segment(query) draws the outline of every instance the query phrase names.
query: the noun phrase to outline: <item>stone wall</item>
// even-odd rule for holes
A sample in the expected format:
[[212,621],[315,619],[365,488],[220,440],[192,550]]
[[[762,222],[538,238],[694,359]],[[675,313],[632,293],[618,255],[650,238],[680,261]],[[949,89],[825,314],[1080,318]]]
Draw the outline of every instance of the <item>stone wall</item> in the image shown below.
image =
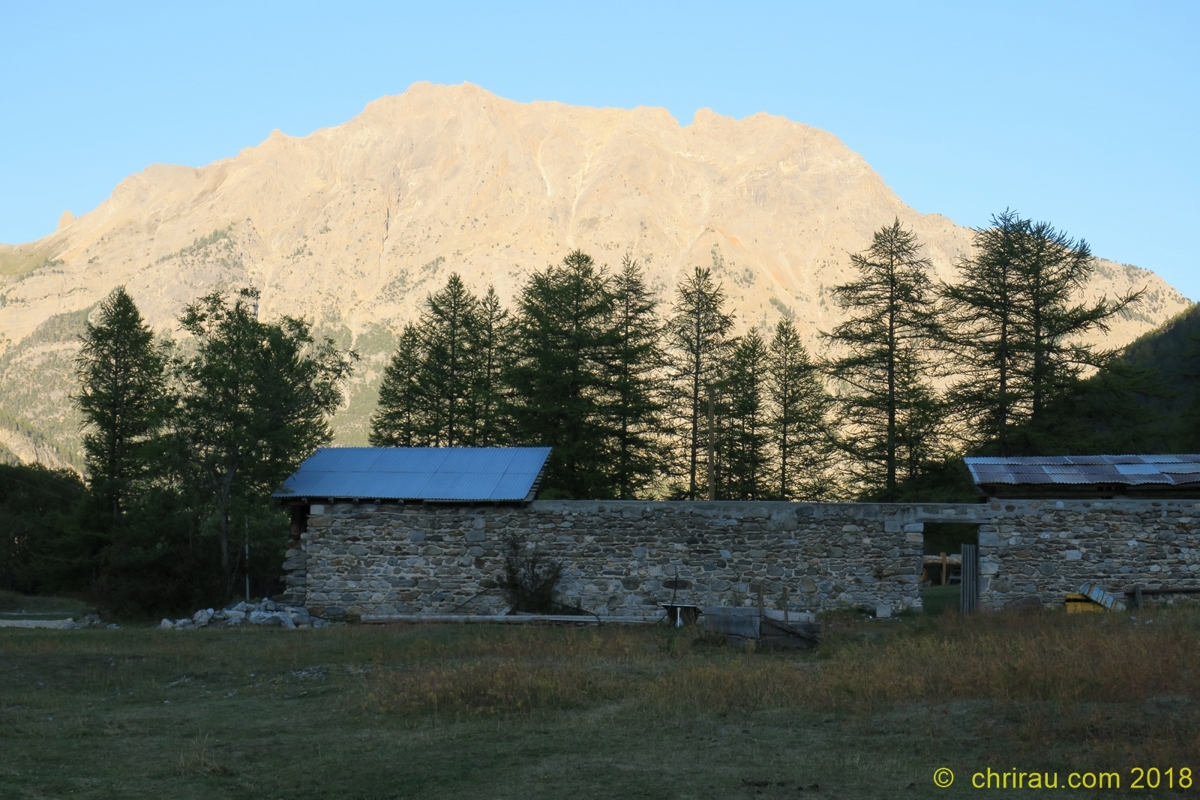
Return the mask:
[[995,609],[1034,596],[1047,605],[1062,604],[1065,593],[1077,591],[1084,582],[1097,584],[1120,596],[1130,586],[1185,588],[1200,588],[1200,503],[1194,500],[993,501],[980,507],[983,523],[979,530],[982,606]]
[[1061,606],[1067,593],[1078,591],[1083,582],[1096,584],[1119,596],[1135,584],[1145,587],[1200,588],[1200,503],[1195,500],[1131,500],[1127,499],[1067,500],[989,500],[986,504],[915,504],[903,506],[899,517],[906,522],[956,522],[977,524],[980,561],[980,606],[992,610],[1036,599],[1044,605]]
[[428,505],[344,504],[313,505],[300,544],[290,556],[292,592],[304,592],[306,606],[319,615],[423,613],[499,613],[507,607],[494,579],[502,572],[506,536],[513,535],[564,565],[560,601],[600,615],[660,615],[662,602],[745,605],[755,603],[760,585],[767,605],[780,606],[786,586],[792,610],[887,605],[898,610],[920,608],[919,579],[922,538],[919,525],[900,521],[900,507],[864,504],[726,503],[538,501],[527,507],[464,507]]
[[538,501],[527,507],[343,504],[315,505],[287,560],[289,596],[318,614],[498,613],[506,607],[494,579],[502,572],[505,535],[513,535],[565,565],[561,601],[605,616],[659,614],[661,601],[749,606],[761,587],[767,605],[779,606],[786,586],[791,610],[889,606],[898,610],[920,608],[919,578],[924,522],[959,522],[979,525],[982,607],[994,609],[1032,597],[1054,606],[1087,581],[1119,593],[1131,585],[1200,588],[1200,503],[1190,500],[993,500],[979,504],[822,504],[743,502]]

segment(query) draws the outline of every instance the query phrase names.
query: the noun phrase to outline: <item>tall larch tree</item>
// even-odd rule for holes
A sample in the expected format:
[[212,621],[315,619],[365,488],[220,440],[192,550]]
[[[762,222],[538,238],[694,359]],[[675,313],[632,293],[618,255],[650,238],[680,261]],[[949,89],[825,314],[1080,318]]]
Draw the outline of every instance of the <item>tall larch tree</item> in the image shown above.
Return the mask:
[[849,456],[857,479],[868,493],[887,502],[895,502],[898,477],[908,456],[904,449],[903,430],[922,409],[927,394],[913,385],[927,382],[933,371],[928,355],[937,339],[936,296],[929,274],[930,262],[919,255],[921,246],[915,235],[896,219],[893,224],[878,230],[868,250],[850,257],[858,279],[833,288],[834,297],[848,317],[827,336],[836,351],[828,369],[838,385],[837,402],[842,423],[840,445]]
[[770,417],[768,410],[768,353],[766,345],[756,329],[752,329],[741,337],[730,356],[722,383],[723,413],[719,428],[722,435],[718,448],[722,463],[719,497],[723,499],[753,500],[764,499],[773,495],[769,473]]
[[707,413],[710,389],[716,390],[727,356],[736,343],[730,336],[733,325],[733,315],[725,311],[725,297],[722,287],[714,281],[711,269],[696,267],[693,273],[680,282],[672,315],[666,326],[674,428],[681,453],[681,471],[685,479],[684,496],[691,500],[707,494],[700,468],[707,460],[708,434]]
[[818,365],[813,362],[791,320],[783,319],[777,323],[770,343],[767,364],[767,394],[772,409],[769,424],[773,439],[775,458],[775,491],[780,500],[824,500],[835,494],[836,488],[830,472],[832,449],[828,418],[831,410],[831,399],[825,389]]
[[973,256],[959,263],[959,282],[943,288],[947,311],[944,339],[960,378],[951,386],[946,399],[959,415],[971,446],[1003,455],[1035,454],[1055,437],[1045,414],[1050,404],[1072,393],[1085,369],[1105,366],[1114,355],[1081,341],[1089,332],[1106,330],[1109,320],[1139,300],[1140,292],[1132,292],[1113,301],[1103,299],[1093,304],[1079,302],[1079,295],[1094,271],[1094,259],[1086,242],[1076,242],[1046,222],[1032,222],[1009,210],[992,218],[990,227],[976,231]]
[[663,365],[661,346],[661,327],[655,316],[656,303],[646,284],[640,264],[626,254],[620,271],[612,279],[613,309],[613,343],[607,360],[611,395],[608,405],[614,439],[610,468],[615,496],[620,499],[633,499],[661,475],[663,464],[662,418],[665,407],[660,372]]

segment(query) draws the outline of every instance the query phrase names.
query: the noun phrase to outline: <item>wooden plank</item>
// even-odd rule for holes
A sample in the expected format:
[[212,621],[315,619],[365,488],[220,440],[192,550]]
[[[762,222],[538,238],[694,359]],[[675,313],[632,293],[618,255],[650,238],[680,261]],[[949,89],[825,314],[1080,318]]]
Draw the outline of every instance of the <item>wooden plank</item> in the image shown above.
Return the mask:
[[783,623],[765,616],[761,621],[760,632],[760,639],[769,643],[793,647],[806,647],[820,643],[821,639],[819,624],[804,624],[800,623],[792,624]]
[[1130,594],[1139,589],[1141,594],[1146,595],[1175,594],[1200,594],[1200,587],[1186,587],[1172,588],[1168,587],[1148,588],[1138,586],[1133,590],[1127,589],[1125,593]]
[[800,619],[789,621],[781,619],[784,613],[771,609],[771,613],[759,613],[758,608],[732,607],[707,607],[701,619],[705,631],[726,636],[730,643],[737,645],[749,640],[771,645],[795,648],[810,647],[821,642],[820,624],[815,615],[803,614]]
[[1083,583],[1078,592],[1082,594],[1111,611],[1125,611],[1126,605],[1110,593],[1098,585],[1090,583]]
[[[701,617],[701,622],[705,631],[731,636],[753,639],[759,638],[761,617],[757,614],[729,614],[711,613],[707,610]],[[744,609],[751,611],[756,611],[756,609]],[[740,611],[743,609],[730,609]]]
[[651,625],[658,624],[664,619],[664,615],[650,617],[632,616],[562,615],[521,614],[517,615],[420,614],[370,615],[360,615],[360,622],[370,624],[407,623],[440,624],[507,624],[511,625],[530,624],[620,625]]

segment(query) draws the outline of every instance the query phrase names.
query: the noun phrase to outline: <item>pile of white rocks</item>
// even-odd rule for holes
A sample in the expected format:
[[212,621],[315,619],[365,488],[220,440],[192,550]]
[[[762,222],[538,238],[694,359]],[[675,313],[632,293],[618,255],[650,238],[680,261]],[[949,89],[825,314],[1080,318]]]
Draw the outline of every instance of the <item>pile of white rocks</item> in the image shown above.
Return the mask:
[[281,604],[268,599],[252,603],[242,602],[225,609],[215,610],[211,608],[198,610],[191,618],[183,618],[175,620],[163,619],[158,628],[179,630],[209,627],[226,627],[247,624],[281,627],[291,629],[324,627],[333,623],[320,618],[311,616],[305,608]]

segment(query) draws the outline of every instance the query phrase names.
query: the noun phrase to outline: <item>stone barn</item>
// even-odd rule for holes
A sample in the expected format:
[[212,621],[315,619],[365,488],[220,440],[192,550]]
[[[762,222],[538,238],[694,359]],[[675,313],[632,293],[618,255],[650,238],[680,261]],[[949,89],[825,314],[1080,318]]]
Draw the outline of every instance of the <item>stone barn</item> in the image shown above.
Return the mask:
[[1076,592],[1083,583],[1098,585],[1120,598],[1142,589],[1148,594],[1168,597],[1200,593],[1200,454],[965,458],[977,488],[987,500],[979,529],[979,547],[982,605],[995,608],[1036,598],[1044,604],[1061,605],[1065,592]]
[[291,508],[293,538],[285,564],[288,599],[319,615],[397,617],[416,614],[498,614],[508,609],[497,584],[509,541],[562,564],[558,601],[600,616],[658,616],[663,603],[751,606],[761,592],[766,604],[798,611],[848,607],[919,610],[925,523],[966,523],[978,526],[979,604],[983,609],[1033,601],[1058,606],[1085,581],[1119,593],[1130,587],[1200,589],[1200,456],[1086,457],[1111,461],[969,459],[982,499],[976,504],[732,502],[538,500],[535,495],[549,448],[326,448],[310,457],[274,497]]

